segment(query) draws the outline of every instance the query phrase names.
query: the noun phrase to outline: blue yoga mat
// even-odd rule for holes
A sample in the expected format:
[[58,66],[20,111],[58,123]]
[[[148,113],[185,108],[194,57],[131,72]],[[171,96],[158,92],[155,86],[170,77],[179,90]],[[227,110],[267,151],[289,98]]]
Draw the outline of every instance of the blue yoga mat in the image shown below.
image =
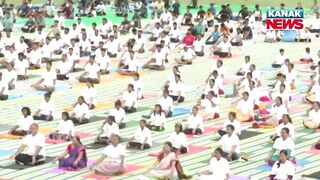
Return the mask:
[[304,89],[308,88],[306,84],[302,83],[297,83],[296,87],[297,85],[297,89]]
[[224,89],[225,95],[232,95],[234,92],[233,87],[225,87]]
[[296,30],[283,30],[285,31],[281,31],[283,32],[282,41],[285,42],[295,42],[296,37],[297,35],[295,31]]
[[[59,85],[55,87],[55,91],[53,92],[59,92],[69,90],[73,88],[71,86]],[[46,91],[34,90],[33,89],[32,93],[38,95],[42,95],[46,93]]]
[[306,165],[310,163],[311,162],[305,159],[297,159],[296,162],[297,160],[297,164],[302,166]]
[[266,72],[273,72],[279,70],[277,68],[269,67],[265,67],[261,69],[261,71]]
[[177,108],[179,107],[173,109],[173,111],[172,116],[176,116],[190,113],[190,110],[186,108]]
[[20,95],[9,95],[8,98],[9,100],[16,99],[24,96]]
[[12,150],[0,150],[0,156],[4,156],[11,155],[16,152]]
[[272,166],[271,166],[264,164],[266,165],[259,166],[256,168],[257,170],[266,171],[271,171],[272,170]]

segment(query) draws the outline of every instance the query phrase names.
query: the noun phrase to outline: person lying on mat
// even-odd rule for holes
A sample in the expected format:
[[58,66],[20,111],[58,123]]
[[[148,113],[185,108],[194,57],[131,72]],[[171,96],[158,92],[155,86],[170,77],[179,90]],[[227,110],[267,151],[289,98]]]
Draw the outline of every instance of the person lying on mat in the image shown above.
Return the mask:
[[100,69],[99,65],[95,62],[95,55],[91,55],[89,58],[87,65],[86,63],[85,71],[81,74],[79,78],[79,82],[87,82],[89,80],[93,82],[95,84],[99,84],[100,82]]
[[151,130],[157,131],[161,131],[165,130],[166,122],[166,118],[165,113],[164,113],[160,104],[156,104],[152,113],[151,114],[150,120],[146,126],[148,128]]
[[[25,136],[21,144],[21,145],[16,152],[9,158],[12,160],[16,160],[14,161],[18,164],[27,165],[37,165],[41,164],[45,162],[45,136],[39,133],[38,131],[39,127],[37,124],[33,123],[30,127],[29,134]],[[28,152],[24,153],[23,152],[27,147],[27,151]]]
[[152,144],[151,132],[150,131],[146,126],[147,123],[146,120],[140,120],[139,124],[139,128],[135,131],[134,135],[135,136],[131,138],[127,145],[127,148],[138,149],[143,150],[151,148]]
[[172,143],[173,148],[172,149],[174,152],[184,154],[188,152],[188,145],[186,136],[183,131],[183,127],[182,124],[178,123],[176,123],[175,126],[175,132],[172,133],[169,138],[169,142]]
[[247,72],[249,72],[250,67],[252,63],[250,61],[251,57],[247,55],[246,57],[245,55],[245,61],[241,66],[239,70],[237,71],[236,75],[240,76],[244,76]]
[[312,104],[312,110],[308,112],[309,116],[308,119],[303,121],[303,125],[307,128],[313,129],[317,129],[320,128],[320,102],[317,101]]
[[207,95],[204,99],[199,101],[198,104],[199,112],[203,117],[205,120],[209,120],[219,118],[219,104],[220,102],[218,97],[216,96],[218,95],[213,92],[215,91],[209,91]]
[[282,123],[277,126],[276,131],[276,133],[270,137],[269,143],[274,143],[275,140],[281,136],[281,130],[286,127],[287,128],[289,129],[289,137],[293,139],[294,140],[295,140],[295,136],[294,125],[292,124],[292,120],[290,116],[288,114],[284,114],[282,117]]
[[95,144],[109,144],[109,141],[112,135],[116,135],[119,136],[120,134],[119,126],[118,125],[115,121],[115,117],[113,116],[108,116],[106,120],[103,122],[101,130],[97,136],[95,140]]
[[169,142],[165,142],[163,148],[162,152],[161,152],[153,166],[150,167],[146,172],[139,176],[140,179],[145,180],[150,178],[157,179],[191,179],[192,177],[184,174],[183,170],[178,158],[174,152],[172,152],[172,144]]
[[305,53],[304,57],[299,60],[302,62],[310,63],[314,61],[313,60],[314,58],[312,53],[311,52],[310,48],[308,47],[305,48]]
[[69,113],[67,112],[63,112],[62,115],[62,119],[61,119],[57,128],[55,132],[50,134],[49,137],[51,139],[62,139],[68,141],[70,141],[74,135],[75,131],[73,122],[70,119]]
[[49,93],[49,92],[44,94],[44,99],[40,105],[38,110],[35,113],[33,117],[34,120],[38,120],[51,121],[53,120],[53,116],[55,108],[55,106],[53,100],[51,100],[51,95],[53,94]]
[[141,79],[140,80],[140,76],[139,73],[135,73],[133,76],[133,80],[132,78],[131,83],[134,87],[134,90],[137,94],[137,99],[141,100],[141,99],[145,98],[143,96],[143,83]]
[[306,95],[304,99],[306,101],[309,103],[318,102],[320,102],[320,76],[317,80],[316,84],[315,82],[311,89]]
[[96,91],[94,85],[94,81],[93,83],[92,79],[88,79],[86,83],[86,87],[84,89],[82,93],[83,98],[84,96],[85,101],[87,104],[90,110],[95,109],[97,101],[96,103]]
[[222,126],[218,132],[218,133],[221,137],[225,135],[226,133],[227,135],[227,127],[228,125],[232,125],[234,128],[234,134],[238,135],[239,137],[241,134],[241,127],[240,123],[236,118],[236,113],[234,112],[229,112],[228,115],[228,119],[225,120]]
[[134,90],[134,88],[133,84],[128,84],[127,89],[127,91],[123,93],[122,101],[123,109],[124,109],[126,113],[132,113],[137,111],[137,94]]
[[50,61],[49,60],[46,64],[46,70],[42,72],[41,77],[42,78],[35,83],[31,85],[31,87],[37,90],[52,92],[55,90],[56,80],[57,76],[55,71],[56,70],[52,69],[52,62]]
[[273,164],[272,168],[271,173],[267,179],[270,180],[281,180],[283,179],[290,180],[294,179],[294,176],[296,169],[295,165],[288,159],[288,154],[287,150],[281,150],[279,153],[279,160],[275,163]]
[[281,131],[281,136],[275,140],[275,141],[271,150],[266,160],[271,167],[275,162],[279,161],[279,152],[282,150],[286,150],[288,153],[288,159],[295,164],[296,163],[294,150],[295,146],[293,139],[290,137],[289,136],[290,131],[289,130],[287,127],[284,127]]
[[193,60],[197,57],[196,53],[195,52],[192,48],[185,46],[184,45],[182,52],[181,50],[181,54],[180,58],[175,58],[175,62],[179,65],[191,65]]
[[228,160],[228,161],[232,161],[236,160],[240,158],[240,142],[239,138],[234,132],[234,126],[230,124],[226,126],[226,134],[222,136],[219,142],[220,146],[221,147],[223,151],[222,156]]
[[123,173],[125,170],[124,162],[125,158],[125,146],[119,143],[120,138],[116,135],[112,135],[110,138],[110,143],[104,150],[102,154],[99,159],[96,160],[90,167],[91,170],[94,170],[95,174],[99,175],[108,176],[119,174]]
[[174,81],[170,81],[169,85],[168,86],[169,95],[173,100],[175,102],[180,103],[184,102],[185,99],[184,94],[184,86],[181,80],[181,78],[180,74],[175,74],[175,76]]
[[222,156],[223,154],[223,150],[220,148],[216,148],[213,153],[209,165],[209,172],[199,173],[198,172],[199,180],[204,180],[215,179],[220,180],[229,179],[230,175],[230,166],[228,161]]
[[16,125],[9,130],[8,134],[10,134],[20,136],[26,136],[29,132],[31,124],[35,123],[34,122],[34,120],[32,116],[31,115],[31,111],[29,107],[24,107],[21,109],[22,115],[18,121],[17,125]]
[[221,58],[230,57],[232,56],[231,52],[231,48],[232,46],[230,42],[228,40],[228,36],[224,36],[222,41],[217,44],[217,45],[213,47],[213,54],[219,56]]
[[187,123],[185,124],[184,131],[185,134],[200,135],[204,132],[204,128],[203,119],[202,115],[198,113],[198,107],[196,106],[195,105],[192,109],[192,111],[187,120]]
[[285,50],[281,48],[279,51],[280,54],[276,57],[274,63],[272,65],[273,68],[279,68],[286,62],[284,61],[288,59],[288,56],[285,55]]
[[[72,143],[68,145],[66,150],[60,155],[56,157],[53,161],[53,163],[56,163],[56,161],[60,161],[59,162],[58,168],[61,169],[67,170],[76,171],[80,170],[86,167],[88,161],[85,147],[82,144],[79,136],[74,136],[72,139]],[[69,156],[66,158],[67,154]]]
[[166,54],[162,50],[162,46],[160,45],[156,45],[156,49],[152,57],[143,67],[143,69],[157,70],[161,71],[165,70],[165,65],[164,67],[166,56]]
[[139,63],[135,55],[135,53],[134,51],[130,51],[129,54],[130,55],[126,57],[121,61],[120,62],[118,66],[118,73],[124,75],[132,76],[136,73],[138,72],[138,63]]
[[164,113],[166,117],[167,118],[172,117],[173,109],[174,109],[173,100],[169,95],[169,91],[166,89],[164,90],[163,91],[162,96],[159,101],[158,104],[161,106]]
[[110,116],[114,116],[115,119],[115,123],[117,123],[119,127],[119,129],[121,129],[125,128],[126,124],[126,116],[125,111],[122,107],[121,100],[117,100],[114,104],[114,109],[110,110],[109,114]]
[[72,120],[74,124],[82,124],[89,123],[90,115],[89,111],[89,107],[85,101],[84,97],[83,96],[79,96],[78,98],[78,102],[74,105],[73,112],[70,119]]
[[237,115],[237,119],[241,122],[242,121],[252,121],[253,119],[254,104],[252,99],[249,97],[249,93],[247,92],[243,92],[242,95],[242,99],[239,101],[238,102],[234,110],[234,113],[235,111]]

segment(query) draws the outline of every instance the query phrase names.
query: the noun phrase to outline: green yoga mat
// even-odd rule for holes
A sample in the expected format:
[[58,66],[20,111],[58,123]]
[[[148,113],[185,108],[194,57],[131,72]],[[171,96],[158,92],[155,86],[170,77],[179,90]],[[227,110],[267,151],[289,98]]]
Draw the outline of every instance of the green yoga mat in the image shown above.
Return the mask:
[[[36,167],[36,166],[30,165],[22,165],[14,163],[10,163],[12,164],[4,165],[0,166],[0,169],[8,169],[17,170],[21,170],[33,167]],[[47,163],[51,163],[55,157],[47,156],[46,159],[45,163],[38,165],[37,164],[37,167],[39,166],[43,165]]]
[[316,179],[320,179],[320,171],[316,172],[315,172],[311,174],[305,175],[302,176],[304,177]]
[[258,135],[262,134],[264,133],[254,131],[244,130],[242,131],[241,132],[240,139],[242,140],[250,138]]

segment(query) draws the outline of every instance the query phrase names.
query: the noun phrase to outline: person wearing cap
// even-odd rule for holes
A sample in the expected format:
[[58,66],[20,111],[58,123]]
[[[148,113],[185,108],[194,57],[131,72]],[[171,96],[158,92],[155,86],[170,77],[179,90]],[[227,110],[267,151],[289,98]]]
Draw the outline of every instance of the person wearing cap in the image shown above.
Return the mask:
[[92,54],[89,58],[89,60],[85,68],[85,72],[79,77],[79,82],[86,82],[90,79],[94,84],[99,84],[100,82],[100,69],[99,65],[95,62],[95,56],[93,55]]

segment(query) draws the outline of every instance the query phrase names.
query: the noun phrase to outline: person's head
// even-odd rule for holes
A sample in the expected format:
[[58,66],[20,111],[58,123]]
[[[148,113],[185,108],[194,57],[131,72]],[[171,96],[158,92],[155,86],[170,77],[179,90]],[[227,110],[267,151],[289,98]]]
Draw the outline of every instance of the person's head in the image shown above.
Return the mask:
[[117,146],[119,143],[120,137],[118,135],[112,134],[110,138],[110,142],[113,146]]
[[121,100],[118,99],[116,102],[115,100],[114,107],[117,109],[121,108],[122,105]]
[[230,124],[228,126],[227,124],[226,131],[229,137],[230,136],[233,134],[234,130],[234,126]]
[[214,25],[214,32],[217,32],[219,28],[219,25]]
[[229,112],[228,115],[228,119],[232,121],[236,119],[236,113],[234,112]]
[[133,90],[134,92],[134,88],[133,84],[128,84],[128,85],[127,89],[130,94]]
[[163,152],[166,153],[170,153],[172,150],[172,146],[171,142],[165,142],[163,148]]
[[52,93],[50,92],[48,92],[44,94],[44,98],[46,102],[49,102],[51,98]]
[[162,93],[164,98],[167,98],[169,96],[169,92],[168,89],[164,89]]
[[250,56],[246,55],[248,56],[245,56],[245,63],[249,63],[250,61]]
[[259,4],[256,4],[255,7],[256,10],[259,10]]
[[94,63],[95,59],[95,55],[90,55],[88,62],[92,65]]
[[183,127],[181,123],[176,123],[175,126],[175,131],[178,135],[180,132],[183,132]]
[[193,115],[197,115],[198,111],[198,107],[197,106],[193,106],[192,111],[192,112]]
[[217,65],[216,63],[217,68],[222,67],[223,66],[223,62],[220,58],[218,61],[217,59]]
[[253,79],[252,78],[252,74],[253,73],[249,72],[246,74],[246,78],[249,80]]
[[254,89],[255,87],[255,82],[251,80],[250,82],[249,80],[249,87],[250,89]]
[[305,49],[306,53],[310,53],[310,51],[311,51],[309,47],[306,47]]
[[178,66],[173,66],[173,73],[176,74],[180,73]]
[[280,9],[284,10],[283,9],[285,8],[285,4],[283,3],[280,4]]
[[214,96],[215,98],[215,94],[214,91],[209,91],[207,96],[208,97],[206,98],[211,100]]
[[228,40],[228,36],[224,36],[223,38],[223,42],[225,42],[225,44]]
[[282,98],[278,96],[277,98],[276,96],[275,103],[278,107],[279,106],[283,104],[282,99]]
[[210,79],[209,82],[209,86],[212,87],[215,85],[215,79]]
[[292,72],[290,71],[294,69],[294,64],[290,63],[288,64],[288,68],[289,72]]
[[24,117],[30,116],[31,115],[31,111],[29,107],[23,107],[21,110],[22,113]]
[[278,161],[277,165],[279,169],[281,165],[282,162],[282,164],[286,162],[288,159],[288,154],[287,150],[281,150],[279,153],[279,163]]
[[284,124],[291,123],[292,123],[292,121],[291,117],[287,114],[283,114],[282,119],[282,120]]
[[31,124],[29,129],[31,130],[29,130],[31,135],[34,136],[38,133],[39,126],[37,125],[39,124],[34,123],[32,124]]
[[242,93],[243,98],[245,101],[249,99],[249,93],[245,91],[245,92]]
[[284,51],[285,53],[284,49],[281,48],[279,51],[281,55],[284,55]]
[[180,82],[181,80],[180,74],[175,74],[175,80],[178,84],[179,80]]
[[218,71],[216,70],[215,69],[212,73],[213,77],[216,78],[217,78],[218,74]]
[[162,112],[162,108],[160,104],[156,104],[154,108],[154,112],[160,114]]
[[146,125],[146,120],[143,119],[139,121],[139,124],[140,128],[144,128]]
[[285,128],[282,128],[281,132],[281,136],[284,140],[285,139],[289,136],[289,129],[287,127],[283,127]]
[[187,52],[188,51],[188,47],[186,46],[183,47],[184,52]]
[[220,147],[219,147],[215,149],[213,155],[215,158],[220,159],[222,157],[223,151]]
[[52,66],[52,62],[50,61],[49,60],[46,64],[46,70],[49,71],[50,71]]
[[73,135],[72,141],[72,145],[75,147],[82,144],[79,136],[75,135],[74,137]]
[[284,92],[286,88],[285,84],[280,84],[280,92],[283,93]]
[[201,34],[197,34],[196,38],[197,36],[197,40],[201,40],[202,36]]
[[65,111],[63,112],[62,113],[62,118],[65,122],[66,121],[70,119],[69,113]]
[[115,117],[113,116],[108,116],[107,118],[107,122],[110,126],[111,125],[115,122]]
[[84,102],[85,104],[85,101],[84,96],[79,96],[78,98],[78,102],[81,106]]
[[317,101],[313,103],[313,109],[317,111],[320,109],[320,102]]

